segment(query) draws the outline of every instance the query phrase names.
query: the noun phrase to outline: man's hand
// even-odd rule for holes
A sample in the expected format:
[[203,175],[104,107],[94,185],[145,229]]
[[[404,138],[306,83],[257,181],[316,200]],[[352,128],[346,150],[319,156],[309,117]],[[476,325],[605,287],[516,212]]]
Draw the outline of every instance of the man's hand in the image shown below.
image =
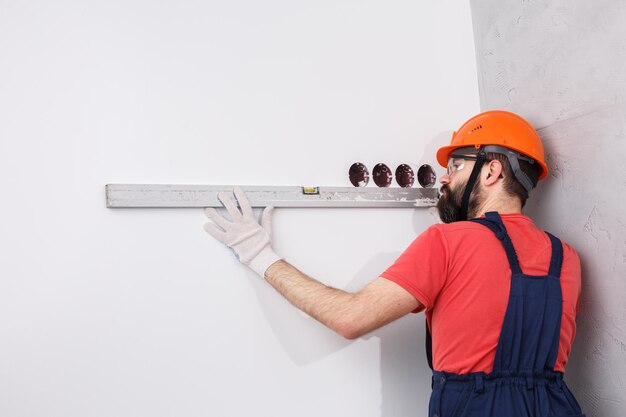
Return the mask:
[[218,198],[228,211],[233,221],[229,221],[223,217],[213,208],[205,208],[205,215],[212,221],[204,224],[205,231],[232,249],[236,254],[240,262],[248,266],[263,278],[267,268],[275,262],[281,259],[273,250],[271,244],[271,215],[274,207],[265,207],[260,225],[255,218],[249,202],[243,191],[238,187],[234,189],[234,194],[242,211],[240,211],[228,193],[219,193]]

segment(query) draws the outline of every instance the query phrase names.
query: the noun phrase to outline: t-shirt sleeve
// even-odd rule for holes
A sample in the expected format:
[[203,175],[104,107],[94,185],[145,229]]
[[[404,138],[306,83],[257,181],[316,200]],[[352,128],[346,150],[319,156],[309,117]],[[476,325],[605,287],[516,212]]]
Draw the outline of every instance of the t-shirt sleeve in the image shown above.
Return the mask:
[[435,225],[428,229],[414,240],[411,244],[391,266],[381,274],[382,277],[399,285],[416,298],[422,304],[415,312],[432,308],[437,297],[445,284],[447,274],[448,254],[445,238],[441,230]]

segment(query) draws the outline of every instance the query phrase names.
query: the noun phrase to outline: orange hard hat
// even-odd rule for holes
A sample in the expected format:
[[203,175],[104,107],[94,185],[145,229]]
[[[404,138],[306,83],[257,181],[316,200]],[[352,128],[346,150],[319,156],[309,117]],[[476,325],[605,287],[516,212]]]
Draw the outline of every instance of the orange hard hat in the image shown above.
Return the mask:
[[538,162],[542,169],[538,179],[544,179],[548,173],[548,168],[545,162],[544,150],[540,137],[533,127],[523,118],[513,113],[499,110],[492,110],[477,115],[466,122],[453,134],[450,145],[440,148],[437,152],[437,160],[441,166],[447,167],[450,155],[456,149],[464,147],[473,146],[477,148],[483,145],[495,145],[509,148]]

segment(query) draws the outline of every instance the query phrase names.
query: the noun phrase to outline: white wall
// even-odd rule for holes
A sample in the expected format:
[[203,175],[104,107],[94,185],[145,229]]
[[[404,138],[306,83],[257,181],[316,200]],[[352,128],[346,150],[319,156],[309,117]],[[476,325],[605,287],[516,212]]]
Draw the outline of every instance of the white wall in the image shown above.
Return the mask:
[[528,212],[541,226],[568,241],[578,250],[582,260],[583,284],[577,336],[565,377],[588,417],[620,417],[624,415],[626,368],[626,223],[624,216],[626,134],[626,2],[610,0],[591,2],[556,0],[548,2],[489,1],[472,1],[472,5],[482,109],[503,108],[517,112],[526,117],[538,128],[546,149],[551,173],[529,200]]
[[[2,183],[0,281],[0,416],[23,416],[412,416],[425,414],[430,385],[423,347],[423,315],[411,315],[358,341],[347,342],[285,303],[267,284],[237,263],[231,253],[204,233],[202,210],[105,209],[105,183],[148,183],[306,185],[348,185],[347,170],[352,162],[435,164],[434,150],[448,140],[450,131],[479,110],[476,71],[469,4],[459,1],[235,1],[189,2],[133,1],[0,1],[0,177]],[[356,290],[385,269],[416,235],[436,220],[428,210],[283,209],[276,212],[274,223],[276,250],[304,271],[333,286]]]

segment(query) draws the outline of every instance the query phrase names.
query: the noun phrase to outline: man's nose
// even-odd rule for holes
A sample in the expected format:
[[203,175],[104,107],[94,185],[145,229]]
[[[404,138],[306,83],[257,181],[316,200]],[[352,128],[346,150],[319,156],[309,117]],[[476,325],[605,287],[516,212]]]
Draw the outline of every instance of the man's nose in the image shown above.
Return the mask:
[[448,174],[446,173],[447,174],[442,175],[440,179],[440,183],[444,185],[446,185],[450,183],[450,178]]

